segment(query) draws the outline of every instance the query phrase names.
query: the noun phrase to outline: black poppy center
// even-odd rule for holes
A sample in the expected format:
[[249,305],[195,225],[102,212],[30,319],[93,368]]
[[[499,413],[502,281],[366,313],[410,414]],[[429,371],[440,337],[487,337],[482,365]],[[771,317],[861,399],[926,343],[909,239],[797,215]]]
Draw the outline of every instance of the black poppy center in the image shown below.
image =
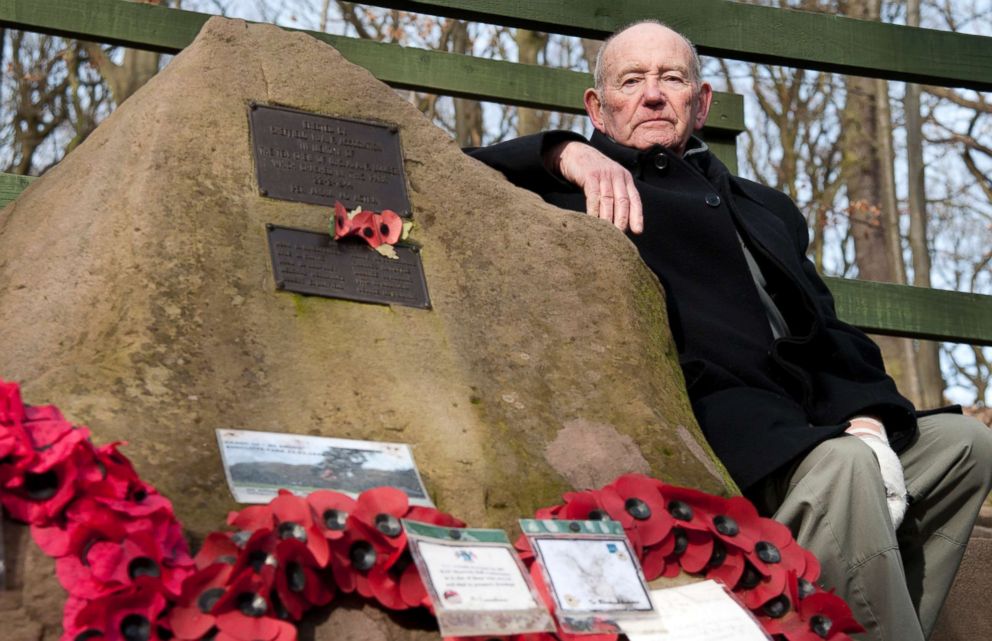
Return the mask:
[[751,563],[746,561],[744,571],[740,579],[739,584],[740,588],[745,589],[752,589],[760,583],[761,579],[761,575]]
[[810,624],[810,629],[820,637],[826,639],[833,625],[831,619],[826,616],[821,614],[818,614],[811,617]]
[[693,517],[693,511],[690,505],[680,500],[673,500],[668,503],[668,508],[669,512],[675,519],[683,521],[691,521]]
[[264,616],[267,610],[267,603],[264,597],[256,593],[250,592],[245,592],[237,595],[235,602],[237,609],[243,614],[250,617],[257,618]]
[[675,539],[675,546],[673,552],[674,556],[680,556],[687,550],[688,544],[688,538],[686,532],[681,528],[674,528],[673,532]]
[[27,495],[31,500],[42,501],[50,499],[57,493],[58,487],[58,478],[53,469],[39,474],[25,473],[23,486]]
[[651,516],[651,510],[647,503],[640,499],[635,497],[631,497],[625,501],[625,510],[634,518],[638,520],[648,520]]
[[388,226],[384,223],[380,225],[380,231],[381,235],[386,236],[388,236],[390,231]]
[[161,574],[159,566],[154,560],[148,557],[137,557],[130,561],[127,568],[128,575],[132,580],[142,576],[146,576],[154,578],[158,578]]
[[798,578],[798,595],[801,600],[813,594],[816,590],[816,589],[813,583],[803,578]]
[[727,550],[725,545],[719,540],[714,540],[713,549],[708,564],[709,567],[717,567],[723,564],[727,557]]
[[775,545],[769,542],[763,541],[759,541],[755,547],[756,554],[761,561],[771,564],[779,563],[781,560],[781,553]]
[[131,614],[123,618],[120,625],[120,631],[123,638],[127,641],[148,641],[151,634],[151,624],[148,618],[139,614]]
[[731,537],[736,536],[740,530],[736,521],[731,517],[724,515],[719,515],[713,518],[713,523],[718,533]]
[[393,538],[399,536],[402,532],[402,526],[398,518],[390,514],[384,513],[380,513],[375,518],[375,526],[380,532],[388,537]]
[[786,614],[789,610],[790,605],[787,597],[783,595],[779,595],[766,603],[762,609],[765,614],[772,618],[780,618]]
[[202,593],[197,600],[197,607],[204,613],[209,613],[217,602],[224,594],[225,590],[219,587],[215,587],[207,590]]
[[82,632],[75,637],[73,641],[89,641],[95,639],[105,637],[101,631],[93,629],[89,629]]
[[374,234],[373,230],[369,227],[367,227],[362,230],[362,234],[367,238],[371,238]]
[[338,226],[339,227],[343,228],[344,226],[344,217],[340,215],[336,217],[336,222]]
[[348,514],[345,511],[333,509],[324,510],[322,517],[326,528],[333,531],[343,531],[345,528]]
[[260,572],[263,566],[273,562],[275,559],[264,550],[255,550],[250,552],[247,559],[249,565],[256,573]]
[[305,543],[307,540],[307,536],[305,528],[301,525],[297,523],[288,521],[279,524],[277,531],[279,538],[283,540],[291,538],[298,540]]
[[376,553],[373,547],[368,542],[362,541],[356,541],[351,547],[349,551],[349,557],[354,568],[361,572],[366,572],[372,569],[376,561]]
[[156,638],[160,641],[170,641],[175,637],[171,630],[169,630],[161,626],[156,626],[155,630],[156,634]]
[[603,510],[599,509],[594,509],[589,512],[587,516],[587,520],[594,520],[598,521],[603,520],[607,520],[608,516]]
[[147,491],[143,488],[139,488],[131,494],[131,499],[133,502],[140,503],[146,499],[148,495]]
[[294,592],[302,592],[306,586],[306,575],[302,566],[296,562],[289,562],[285,569],[287,584],[290,590]]

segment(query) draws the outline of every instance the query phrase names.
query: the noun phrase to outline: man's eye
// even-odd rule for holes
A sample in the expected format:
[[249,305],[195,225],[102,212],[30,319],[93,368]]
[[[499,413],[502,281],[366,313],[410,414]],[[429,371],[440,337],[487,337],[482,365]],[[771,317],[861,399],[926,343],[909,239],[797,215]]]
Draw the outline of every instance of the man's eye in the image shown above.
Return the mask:
[[674,85],[683,85],[687,84],[687,80],[683,77],[679,75],[675,74],[667,74],[662,77],[663,82],[667,84]]

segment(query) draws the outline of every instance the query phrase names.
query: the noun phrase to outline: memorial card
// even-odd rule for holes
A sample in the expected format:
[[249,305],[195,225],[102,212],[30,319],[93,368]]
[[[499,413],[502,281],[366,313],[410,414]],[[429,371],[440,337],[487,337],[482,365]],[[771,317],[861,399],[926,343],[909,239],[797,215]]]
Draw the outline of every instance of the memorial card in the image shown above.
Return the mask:
[[656,608],[656,617],[646,619],[625,621],[621,626],[630,641],[772,641],[770,637],[745,607],[741,604],[720,584],[710,579],[682,586],[651,591],[651,595]]
[[502,635],[554,630],[554,623],[529,579],[528,573],[503,530],[446,528],[410,521],[404,522],[411,552],[434,606],[442,636]]
[[218,429],[217,436],[226,477],[235,500],[242,503],[266,503],[276,497],[279,489],[287,489],[299,495],[305,495],[317,490],[334,490],[354,497],[368,489],[385,486],[394,487],[406,492],[412,505],[433,506],[422,481],[408,444],[377,442],[244,430]]
[[580,521],[523,519],[519,522],[532,547],[555,605],[555,616],[564,631],[575,634],[618,633],[621,628],[620,621],[625,618],[650,616],[653,611],[652,601],[637,558],[626,537],[621,524],[614,521]]

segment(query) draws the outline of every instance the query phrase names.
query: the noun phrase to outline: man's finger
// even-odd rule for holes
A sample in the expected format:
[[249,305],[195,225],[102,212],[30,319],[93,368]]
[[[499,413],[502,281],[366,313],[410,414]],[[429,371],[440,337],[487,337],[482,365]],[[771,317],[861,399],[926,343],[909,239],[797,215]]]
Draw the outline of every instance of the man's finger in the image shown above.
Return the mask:
[[613,191],[612,183],[607,175],[603,175],[600,179],[600,193],[599,210],[598,214],[599,218],[609,221],[612,221],[614,213],[614,205],[615,197]]
[[585,184],[584,191],[586,198],[586,214],[599,217],[600,197],[599,182],[596,180],[588,180]]
[[614,198],[613,224],[620,230],[625,231],[628,224],[630,205],[630,199],[627,187],[624,178],[625,172],[614,175],[612,186]]
[[632,233],[639,234],[643,232],[644,226],[643,209],[640,197],[631,174],[625,173],[625,180],[630,201],[629,226]]

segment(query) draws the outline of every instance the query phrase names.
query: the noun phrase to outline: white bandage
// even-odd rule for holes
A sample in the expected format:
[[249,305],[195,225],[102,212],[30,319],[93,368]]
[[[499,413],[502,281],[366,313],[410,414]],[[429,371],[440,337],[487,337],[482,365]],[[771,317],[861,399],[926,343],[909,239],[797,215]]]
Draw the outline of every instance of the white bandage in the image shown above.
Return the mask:
[[[907,493],[904,476],[904,470],[898,457],[889,444],[884,427],[879,421],[869,418],[859,417],[846,432],[859,438],[871,448],[878,462],[886,493],[887,503],[893,527],[897,529],[902,522],[907,508]],[[862,427],[858,425],[859,421],[871,423],[871,427]]]

